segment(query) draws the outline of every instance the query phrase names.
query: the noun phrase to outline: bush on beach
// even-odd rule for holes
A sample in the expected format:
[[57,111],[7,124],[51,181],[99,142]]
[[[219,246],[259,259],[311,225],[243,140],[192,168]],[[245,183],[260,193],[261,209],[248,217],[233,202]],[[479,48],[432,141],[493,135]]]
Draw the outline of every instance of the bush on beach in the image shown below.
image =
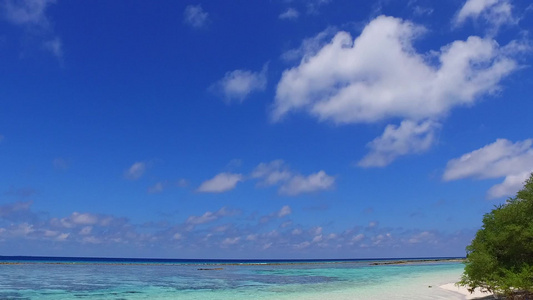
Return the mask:
[[533,299],[533,172],[522,189],[517,193],[516,197],[508,199],[505,204],[497,206],[491,212],[484,215],[482,228],[478,231],[472,243],[466,248],[467,254],[465,269],[461,281],[457,284],[465,286],[472,292],[476,288],[480,288],[510,299]]

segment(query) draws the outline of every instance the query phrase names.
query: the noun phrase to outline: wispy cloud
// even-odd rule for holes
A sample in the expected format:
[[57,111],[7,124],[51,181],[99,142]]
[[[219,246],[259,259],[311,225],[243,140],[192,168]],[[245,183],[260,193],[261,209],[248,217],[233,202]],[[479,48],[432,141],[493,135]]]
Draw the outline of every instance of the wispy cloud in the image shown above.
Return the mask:
[[307,176],[297,175],[293,177],[281,186],[279,190],[281,194],[292,195],[292,196],[297,195],[304,193],[309,193],[323,190],[327,190],[333,188],[336,179],[332,176],[327,175],[324,171],[319,171],[319,172],[311,174]]
[[506,196],[511,196],[518,191],[533,170],[533,140],[529,139],[514,143],[505,139],[499,139],[492,143],[481,148],[465,154],[458,158],[450,160],[447,164],[443,177],[444,180],[448,181],[466,178],[486,179],[493,178],[504,178],[503,182],[492,187],[487,193],[487,198],[496,198]]
[[300,14],[299,13],[296,9],[292,8],[289,8],[279,15],[279,19],[286,20],[294,20],[298,18]]
[[229,103],[236,101],[238,102],[242,102],[252,93],[258,91],[264,91],[267,84],[267,79],[266,74],[268,68],[266,64],[261,71],[255,72],[248,70],[236,70],[226,73],[224,77],[210,87],[209,89],[215,93],[219,94]]
[[[183,249],[181,253],[189,257],[197,257],[198,253],[207,249],[211,253],[219,253],[227,257],[260,257],[264,255],[284,257],[300,257],[304,255],[336,252],[343,253],[357,253],[373,257],[377,254],[387,253],[391,249],[398,249],[400,255],[406,255],[415,248],[423,250],[425,255],[439,251],[449,254],[451,249],[461,248],[470,241],[475,232],[456,232],[452,234],[424,229],[406,230],[399,228],[383,228],[377,223],[371,228],[365,229],[361,226],[334,231],[323,226],[315,224],[305,226],[284,222],[282,226],[275,229],[260,223],[255,226],[249,223],[241,223],[231,218],[239,215],[241,211],[224,207],[216,211],[209,211],[197,216],[190,216],[181,223],[148,229],[132,223],[127,219],[114,216],[82,212],[75,212],[65,217],[46,218],[47,212],[38,218],[19,217],[23,214],[37,216],[32,210],[30,202],[17,202],[0,206],[0,238],[5,246],[20,245],[30,241],[34,245],[38,244],[45,249],[57,248],[57,242],[68,243],[69,247],[76,247],[80,249],[91,249],[97,253],[105,247],[106,251],[112,249],[124,251],[124,246],[139,252],[157,242],[159,250],[167,249],[173,251],[177,248]],[[271,214],[273,218],[286,218],[292,211],[289,206],[285,206]],[[226,224],[216,224],[225,219],[231,222]],[[408,250],[404,253],[400,253],[402,249]]]
[[0,10],[2,15],[5,20],[15,25],[25,27],[34,34],[38,35],[44,40],[42,44],[43,48],[51,53],[59,59],[63,59],[63,46],[60,38],[54,34],[51,24],[46,14],[46,10],[51,4],[55,4],[57,0],[6,0],[0,3]]
[[254,169],[251,175],[252,178],[260,180],[258,184],[260,186],[267,186],[278,185],[280,186],[278,190],[280,194],[294,196],[305,193],[310,193],[333,188],[335,183],[335,177],[326,174],[325,171],[321,171],[305,176],[298,173],[292,170],[281,160],[275,160],[268,163],[261,163]]
[[142,176],[145,172],[147,168],[147,163],[145,162],[135,162],[134,164],[130,166],[126,171],[125,169],[124,176],[125,178],[131,180],[136,180],[142,177]]
[[223,217],[237,215],[235,214],[239,214],[239,210],[232,210],[225,207],[222,207],[222,208],[215,212],[208,211],[203,214],[204,215],[198,216],[189,216],[185,222],[185,224],[190,225],[199,225],[209,223],[219,219]]
[[37,190],[31,187],[24,187],[16,188],[12,186],[4,193],[4,195],[9,196],[13,196],[17,198],[22,198],[20,199],[31,197],[39,193],[38,192]]
[[267,215],[263,216],[259,219],[260,221],[260,223],[267,223],[275,219],[277,219],[285,217],[291,214],[292,214],[292,210],[290,206],[288,205],[284,205],[280,210],[273,212]]
[[413,153],[420,153],[429,149],[435,142],[435,131],[439,128],[439,124],[431,121],[426,121],[419,123],[410,120],[406,120],[401,122],[400,126],[388,125],[381,136],[375,139],[366,146],[370,148],[370,152],[357,164],[362,167],[382,167],[387,165],[394,161],[397,157]]
[[327,28],[314,36],[309,38],[304,39],[301,43],[300,46],[294,49],[291,49],[283,53],[281,57],[284,60],[289,62],[292,61],[305,60],[310,58],[317,54],[323,46],[327,44],[332,37],[336,34],[337,30],[333,27],[327,27]]
[[201,5],[188,5],[185,9],[184,13],[183,14],[183,20],[185,24],[189,25],[194,28],[202,28],[206,26],[207,26],[209,19],[209,14],[205,11],[204,10]]
[[234,189],[239,182],[243,181],[243,177],[242,174],[226,173],[221,173],[210,179],[204,182],[198,187],[197,191],[199,192],[216,193],[220,193],[228,191]]
[[305,0],[306,4],[307,12],[309,14],[318,14],[320,10],[321,7],[331,2],[331,0]]
[[49,21],[45,13],[47,7],[51,4],[57,3],[55,0],[7,0],[2,2],[1,7],[4,18],[13,23],[19,25],[32,25],[44,28],[49,27]]
[[501,26],[508,24],[515,24],[518,22],[518,18],[514,17],[512,11],[512,5],[510,0],[467,0],[460,10],[457,13],[452,22],[455,27],[461,26],[468,19],[476,20],[482,18],[484,22],[491,25],[491,34],[495,34]]
[[17,222],[24,221],[28,221],[34,218],[34,214],[30,212],[30,208],[34,201],[20,201],[18,202],[10,203],[0,206],[0,219],[5,219],[11,221]]
[[181,188],[185,187],[189,185],[188,181],[185,179],[178,179],[180,180],[170,181],[166,180],[157,182],[148,188],[147,192],[151,194],[153,194],[160,193],[169,188],[176,187],[181,187]]
[[289,180],[293,176],[292,172],[283,160],[275,160],[268,163],[260,163],[253,171],[251,175],[252,178],[260,179],[259,185],[264,186],[269,186],[273,185]]

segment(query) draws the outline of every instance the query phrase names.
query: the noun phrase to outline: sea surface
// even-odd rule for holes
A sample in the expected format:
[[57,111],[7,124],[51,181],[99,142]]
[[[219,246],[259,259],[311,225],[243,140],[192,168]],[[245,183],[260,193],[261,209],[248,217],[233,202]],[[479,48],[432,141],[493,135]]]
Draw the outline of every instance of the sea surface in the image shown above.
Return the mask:
[[224,260],[166,260],[132,259],[69,258],[21,257],[0,257],[0,299],[67,299],[152,299],[156,300],[169,299],[218,299],[222,300],[257,299],[457,299],[465,299],[461,295],[440,289],[439,285],[458,281],[463,269],[463,264],[459,262],[433,262],[393,265],[371,265],[377,260],[298,260],[294,261]]

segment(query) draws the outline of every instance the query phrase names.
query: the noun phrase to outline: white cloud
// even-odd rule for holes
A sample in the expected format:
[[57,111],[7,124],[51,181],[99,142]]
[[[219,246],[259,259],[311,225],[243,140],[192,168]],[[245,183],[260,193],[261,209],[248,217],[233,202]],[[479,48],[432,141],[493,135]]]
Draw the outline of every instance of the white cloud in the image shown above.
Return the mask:
[[200,216],[191,216],[186,220],[186,224],[195,225],[207,223],[215,220],[218,219],[219,216],[215,213],[209,211]]
[[287,51],[282,54],[281,58],[286,61],[292,61],[296,60],[305,59],[314,56],[336,33],[336,29],[333,27],[328,27],[313,37],[309,38],[303,40],[301,44],[298,48]]
[[269,186],[274,185],[287,180],[293,176],[290,170],[283,160],[275,160],[268,163],[260,163],[253,171],[251,176],[252,178],[261,179],[259,184],[265,186]]
[[460,10],[457,14],[454,21],[460,23],[464,22],[466,18],[471,17],[476,18],[484,11],[485,11],[499,2],[501,0],[467,0]]
[[436,237],[435,234],[427,231],[425,231],[415,234],[408,239],[408,243],[411,244],[415,244],[423,242],[429,243],[430,242],[435,242]]
[[166,182],[158,182],[148,188],[148,193],[159,193],[163,192],[164,189],[166,184],[164,183]]
[[[260,218],[259,222],[264,224],[269,222],[276,218],[282,218],[292,213],[292,210],[290,206],[286,205],[279,210],[280,211],[273,212]],[[286,224],[285,223],[280,225],[282,228],[287,227],[283,225],[289,225],[293,223],[291,222],[290,222]]]
[[413,12],[415,15],[422,16],[428,16],[433,14],[434,10],[433,8],[418,6],[414,6],[413,8]]
[[188,181],[187,180],[182,178],[174,181],[168,181],[168,180],[157,182],[153,185],[149,187],[148,188],[148,193],[152,194],[159,193],[163,192],[165,189],[173,187],[178,187],[182,188],[187,186],[188,185]]
[[365,235],[360,233],[360,234],[353,236],[351,240],[350,239],[351,243],[356,243],[362,240],[363,238],[364,240]]
[[59,234],[55,239],[57,241],[66,241],[70,235],[69,233],[61,233],[63,234]]
[[306,1],[307,13],[310,14],[318,14],[319,12],[319,8],[324,5],[328,4],[332,1],[330,0],[308,0]]
[[366,146],[372,150],[357,164],[362,167],[382,167],[388,165],[399,156],[414,153],[419,153],[427,150],[435,143],[435,130],[440,126],[433,121],[425,121],[418,124],[413,121],[406,120],[401,122],[400,126],[388,125],[381,136],[376,138]]
[[271,162],[259,164],[254,170],[251,175],[252,178],[259,179],[259,186],[268,186],[280,184],[279,193],[292,196],[300,194],[330,189],[333,187],[335,181],[334,177],[327,175],[323,170],[316,173],[305,176],[299,174],[293,171],[285,164],[283,160],[275,160]]
[[288,8],[287,10],[279,15],[279,19],[296,19],[299,17],[299,13],[296,9],[292,8]]
[[91,226],[86,226],[82,228],[79,232],[80,235],[87,235],[91,234],[93,227]]
[[185,9],[183,16],[184,20],[184,24],[185,23],[195,28],[201,28],[207,25],[208,21],[208,18],[209,14],[203,10],[203,8],[199,5],[188,5]]
[[103,226],[108,225],[106,220],[100,218],[96,215],[89,213],[85,213],[73,212],[70,216],[63,218],[59,219],[55,218],[51,219],[51,223],[52,225],[64,228],[73,228],[79,226],[83,226],[94,225],[98,224]]
[[94,215],[87,213],[82,213],[74,212],[70,217],[70,221],[75,224],[78,225],[92,225],[97,223],[98,221],[98,217]]
[[233,189],[236,187],[237,183],[243,181],[243,177],[241,174],[225,173],[220,173],[213,178],[202,183],[196,191],[200,192],[219,193],[228,191]]
[[292,209],[288,205],[284,205],[277,214],[278,217],[280,218],[291,214],[292,213]]
[[507,196],[511,196],[521,189],[533,170],[533,165],[531,170],[520,173],[514,175],[510,175],[506,176],[503,182],[499,184],[497,184],[490,188],[487,194],[489,198],[497,198]]
[[240,241],[240,237],[238,237],[228,238],[230,237],[226,238],[222,241],[222,246],[229,246],[234,245]]
[[186,221],[185,224],[190,225],[196,225],[208,223],[216,220],[222,217],[231,216],[238,214],[240,212],[237,210],[232,210],[225,208],[227,207],[222,207],[222,208],[215,212],[208,211],[203,214],[204,215],[198,216],[189,216]]
[[493,178],[505,178],[503,182],[492,187],[486,195],[490,198],[495,198],[505,196],[511,196],[520,189],[530,173],[533,172],[533,139],[529,139],[519,142],[514,143],[505,139],[498,139],[493,143],[471,152],[463,155],[459,158],[453,159],[448,162],[442,178],[447,181],[468,178],[486,179]]
[[61,42],[60,38],[56,37],[48,41],[44,42],[44,46],[46,50],[50,51],[52,54],[58,58],[62,58],[63,56],[62,42]]
[[243,102],[252,92],[265,90],[267,82],[266,72],[267,74],[267,66],[266,64],[260,72],[255,72],[247,70],[236,70],[226,73],[224,77],[210,87],[211,90],[222,95],[228,103],[232,101]]
[[456,15],[453,21],[453,26],[461,26],[467,19],[471,18],[474,20],[481,18],[487,23],[492,25],[492,31],[496,32],[498,28],[505,24],[513,24],[517,23],[517,19],[513,17],[511,1],[509,0],[467,0],[463,6]]
[[355,40],[346,32],[338,32],[329,44],[324,45],[314,56],[304,56],[299,66],[284,71],[277,88],[272,115],[273,121],[278,121],[291,111],[305,111],[320,120],[328,120],[338,124],[351,123],[369,123],[391,118],[402,118],[415,120],[442,117],[453,107],[472,104],[481,96],[498,90],[499,81],[517,68],[517,63],[492,39],[471,36],[465,41],[456,41],[444,46],[437,52],[432,52],[439,63],[436,65],[430,62],[426,54],[417,53],[412,44],[414,39],[421,35],[425,29],[410,22],[391,17],[380,16],[369,23]]
[[314,192],[322,190],[327,190],[332,188],[335,182],[335,178],[326,174],[324,171],[319,171],[319,172],[305,176],[297,175],[293,177],[288,181],[280,187],[279,193],[289,195],[298,195],[298,194]]
[[59,37],[54,35],[49,21],[46,15],[46,9],[51,4],[55,4],[57,0],[7,0],[0,3],[0,10],[4,19],[15,25],[31,28],[31,33],[39,35],[45,40],[42,45],[44,49],[50,52],[59,59],[62,59],[63,55],[62,43]]
[[45,14],[45,11],[48,5],[57,2],[54,0],[21,0],[17,1],[11,0],[7,0],[0,4],[1,6],[4,18],[13,23],[19,25],[34,25],[45,28],[49,26],[49,22]]
[[124,177],[130,180],[135,180],[139,179],[143,175],[147,168],[147,166],[145,162],[135,162],[133,165],[124,172]]

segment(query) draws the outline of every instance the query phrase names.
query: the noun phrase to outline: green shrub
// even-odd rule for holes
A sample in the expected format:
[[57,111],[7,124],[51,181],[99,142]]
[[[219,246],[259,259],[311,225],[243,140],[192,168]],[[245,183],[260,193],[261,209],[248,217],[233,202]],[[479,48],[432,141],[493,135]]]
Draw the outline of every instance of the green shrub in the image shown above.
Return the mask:
[[533,293],[533,172],[526,182],[523,189],[517,193],[516,197],[508,199],[506,203],[497,207],[489,213],[484,215],[482,228],[478,231],[472,243],[466,248],[467,254],[465,269],[459,284],[467,287],[472,291],[476,288],[511,297],[517,296],[526,299],[532,299]]

